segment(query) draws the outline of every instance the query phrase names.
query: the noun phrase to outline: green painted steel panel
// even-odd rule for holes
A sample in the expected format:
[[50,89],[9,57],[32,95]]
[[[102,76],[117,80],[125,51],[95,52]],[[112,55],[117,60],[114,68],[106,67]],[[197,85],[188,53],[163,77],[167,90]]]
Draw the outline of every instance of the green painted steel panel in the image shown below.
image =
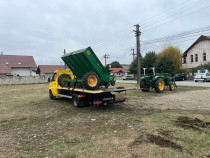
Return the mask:
[[71,70],[75,76],[79,79],[82,79],[85,73],[86,74],[88,72],[95,72],[99,75],[102,84],[105,82],[110,82],[110,72],[109,68],[105,68],[95,54],[91,48],[92,47],[89,47],[87,48],[71,52],[66,54],[61,57],[62,59],[65,63]]

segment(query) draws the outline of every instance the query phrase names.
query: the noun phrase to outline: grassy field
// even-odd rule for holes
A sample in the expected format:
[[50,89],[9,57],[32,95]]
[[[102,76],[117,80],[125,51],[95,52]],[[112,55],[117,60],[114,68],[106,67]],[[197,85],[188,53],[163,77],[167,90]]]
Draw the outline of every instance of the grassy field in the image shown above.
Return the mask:
[[[0,153],[0,157],[73,157],[153,157],[210,157],[210,116],[208,112],[204,113],[198,111],[194,111],[174,109],[170,109],[163,110],[151,107],[147,108],[140,106],[147,103],[145,101],[155,97],[160,97],[164,95],[170,96],[174,94],[195,90],[199,91],[206,90],[206,88],[184,87],[179,87],[175,92],[166,91],[162,94],[158,94],[153,91],[148,93],[144,93],[139,90],[130,91],[127,93],[128,99],[125,103],[114,104],[104,107],[95,107],[93,106],[77,109],[72,106],[71,101],[66,99],[52,100],[48,98],[48,84],[34,84],[32,85],[22,85],[0,86]],[[137,87],[133,84],[126,84],[125,87]]]

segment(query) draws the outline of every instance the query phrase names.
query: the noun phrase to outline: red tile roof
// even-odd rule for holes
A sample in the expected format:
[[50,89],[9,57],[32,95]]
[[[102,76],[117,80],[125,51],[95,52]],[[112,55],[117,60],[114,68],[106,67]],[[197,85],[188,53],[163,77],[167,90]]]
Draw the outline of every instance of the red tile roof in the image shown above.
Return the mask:
[[54,73],[54,71],[59,70],[65,70],[65,66],[63,65],[39,65],[37,69],[37,74],[41,74],[39,73],[43,74],[47,73],[46,74],[50,73]]
[[111,70],[111,73],[115,73],[120,72],[120,71],[124,73],[128,73],[130,71],[122,68],[111,68],[112,72]]
[[210,36],[206,36],[202,35],[188,48],[183,54],[183,56],[187,56],[187,52],[195,45],[199,42],[201,41],[210,40]]
[[13,55],[0,55],[0,74],[10,74],[11,72],[11,68],[14,67],[20,67],[31,68],[35,68],[36,66],[36,64],[34,60],[33,56],[29,56]]

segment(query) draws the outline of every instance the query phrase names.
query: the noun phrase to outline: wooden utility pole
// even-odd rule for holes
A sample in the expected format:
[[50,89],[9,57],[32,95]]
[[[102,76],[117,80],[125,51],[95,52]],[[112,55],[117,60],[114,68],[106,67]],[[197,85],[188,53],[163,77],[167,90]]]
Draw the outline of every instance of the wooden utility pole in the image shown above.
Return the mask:
[[[64,56],[66,53],[65,48],[64,50]],[[64,62],[65,66],[65,71],[66,69],[66,64]]]
[[141,32],[139,31],[139,27],[140,27],[138,23],[137,25],[133,25],[136,26],[136,30],[134,30],[136,37],[136,45],[137,59],[137,84],[141,85],[140,84],[141,70],[141,66],[140,59],[141,55],[140,54],[140,38]]
[[130,55],[134,56],[133,57],[133,61],[134,59],[136,54],[134,52],[135,49],[133,48],[131,50],[133,51]]
[[110,57],[108,54],[106,54],[102,57],[105,58],[105,67],[106,65],[106,59]]

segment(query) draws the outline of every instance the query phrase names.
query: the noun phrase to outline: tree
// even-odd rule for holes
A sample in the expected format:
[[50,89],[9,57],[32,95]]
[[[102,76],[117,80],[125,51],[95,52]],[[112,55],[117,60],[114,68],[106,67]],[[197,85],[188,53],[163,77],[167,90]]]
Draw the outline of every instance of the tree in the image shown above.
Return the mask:
[[114,68],[122,68],[122,65],[117,61],[115,61],[111,63],[111,67]]
[[155,66],[155,65],[157,58],[157,54],[153,51],[151,52],[146,53],[145,57],[143,59],[143,67],[148,68],[156,67]]
[[[129,67],[129,70],[131,74],[137,74],[137,58],[135,58],[131,63]],[[140,61],[141,59],[140,63],[141,61],[141,73],[143,73],[143,62],[144,64],[143,60],[145,59],[141,58]]]
[[156,67],[157,72],[164,73],[162,72],[167,73],[171,73],[173,74],[177,72],[181,69],[181,63],[182,55],[180,49],[177,47],[172,46],[168,46],[168,47],[162,50],[158,55],[157,60],[155,65]]

